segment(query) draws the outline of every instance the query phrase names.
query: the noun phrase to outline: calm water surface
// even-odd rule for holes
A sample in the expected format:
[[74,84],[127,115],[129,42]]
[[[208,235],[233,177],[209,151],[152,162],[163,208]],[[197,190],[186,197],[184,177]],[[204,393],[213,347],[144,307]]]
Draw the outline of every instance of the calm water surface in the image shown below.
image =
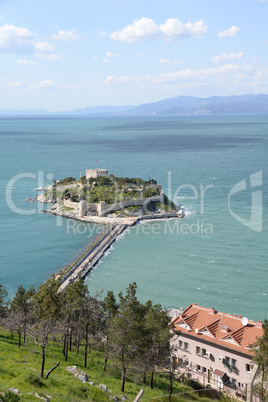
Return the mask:
[[[138,283],[138,295],[143,302],[150,299],[164,307],[185,307],[192,302],[208,307],[212,306],[221,311],[245,315],[254,320],[267,318],[268,297],[267,282],[267,160],[268,116],[184,117],[153,117],[35,118],[0,118],[1,214],[1,258],[0,279],[12,298],[19,284],[37,286],[72,260],[82,250],[101,228],[97,226],[68,220],[60,220],[55,217],[39,212],[45,206],[35,203],[26,203],[25,198],[34,197],[38,186],[51,184],[51,180],[71,176],[79,178],[81,172],[94,167],[105,168],[117,176],[153,178],[162,184],[164,192],[176,202],[183,205],[187,212],[186,219],[144,223],[130,229],[119,238],[86,281],[91,292],[112,290],[118,293],[134,281]],[[240,181],[239,190],[230,197],[230,191]],[[251,194],[259,191],[255,201]],[[11,191],[6,194],[7,184]],[[242,218],[249,227],[241,223]],[[262,172],[255,176],[250,176],[257,172]],[[257,224],[252,229],[252,221]]]

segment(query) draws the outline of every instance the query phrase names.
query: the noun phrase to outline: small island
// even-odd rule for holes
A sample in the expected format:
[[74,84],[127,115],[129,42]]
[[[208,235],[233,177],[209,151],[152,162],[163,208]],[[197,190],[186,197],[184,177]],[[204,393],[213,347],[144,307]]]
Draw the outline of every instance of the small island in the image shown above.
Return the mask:
[[80,278],[85,278],[102,257],[110,246],[127,227],[132,226],[143,220],[179,218],[184,218],[184,210],[179,206],[173,203],[162,191],[162,186],[153,179],[146,181],[140,178],[126,178],[109,175],[107,169],[92,169],[86,171],[86,175],[80,174],[80,179],[69,177],[62,180],[53,181],[53,185],[42,189],[44,193],[35,197],[37,201],[45,203],[53,203],[51,209],[44,212],[88,223],[98,223],[106,225],[104,229],[75,260],[56,275],[54,279],[60,279],[61,284],[58,292],[63,292],[70,284],[75,282]]
[[86,175],[80,174],[80,179],[69,177],[53,182],[53,185],[43,189],[44,193],[36,196],[37,201],[54,204],[51,209],[46,212],[70,218],[89,222],[102,223],[111,223],[118,222],[118,219],[128,225],[132,225],[140,220],[147,219],[184,217],[184,210],[179,206],[173,203],[162,191],[162,186],[153,179],[144,180],[140,178],[117,177],[108,173],[108,169],[92,169],[86,171]]

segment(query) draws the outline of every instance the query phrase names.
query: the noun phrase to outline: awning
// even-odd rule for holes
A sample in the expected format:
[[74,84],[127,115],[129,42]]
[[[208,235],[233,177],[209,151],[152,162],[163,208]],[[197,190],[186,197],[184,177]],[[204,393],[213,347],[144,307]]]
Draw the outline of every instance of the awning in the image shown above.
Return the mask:
[[213,372],[213,374],[218,376],[222,378],[224,375],[226,373],[218,369],[215,369]]

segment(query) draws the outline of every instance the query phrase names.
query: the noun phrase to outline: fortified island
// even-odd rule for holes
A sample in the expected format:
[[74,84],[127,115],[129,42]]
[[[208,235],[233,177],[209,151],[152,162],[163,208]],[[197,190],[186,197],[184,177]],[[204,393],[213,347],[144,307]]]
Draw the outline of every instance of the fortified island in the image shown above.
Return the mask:
[[56,277],[61,279],[60,291],[64,290],[69,284],[75,281],[80,277],[84,278],[97,263],[104,253],[116,239],[127,227],[132,226],[143,220],[179,218],[184,218],[184,210],[179,206],[173,203],[162,191],[162,186],[153,179],[146,181],[140,178],[130,178],[116,177],[108,173],[108,169],[91,169],[86,171],[86,175],[80,174],[80,179],[69,177],[62,180],[54,181],[52,185],[41,189],[44,193],[36,196],[36,201],[44,203],[53,203],[52,209],[42,211],[44,212],[89,223],[99,223],[105,225],[105,229],[72,264],[62,270]]

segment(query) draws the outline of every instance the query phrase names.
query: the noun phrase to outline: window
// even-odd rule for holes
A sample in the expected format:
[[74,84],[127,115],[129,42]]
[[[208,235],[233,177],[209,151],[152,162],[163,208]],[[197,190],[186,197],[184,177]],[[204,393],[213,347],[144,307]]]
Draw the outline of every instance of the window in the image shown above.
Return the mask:
[[184,342],[184,349],[187,351],[189,351],[189,344],[186,342]]
[[179,348],[182,349],[183,349],[183,341],[180,340],[179,343]]
[[199,373],[201,370],[201,366],[200,365],[196,365],[196,369]]
[[234,379],[232,378],[231,382],[231,386],[234,387],[236,387],[236,379]]
[[250,373],[251,368],[250,365],[251,364],[246,364],[246,372],[249,373]]
[[196,354],[199,355],[201,354],[201,350],[200,347],[196,346]]
[[202,348],[202,356],[205,356],[206,354],[206,349]]
[[232,367],[236,367],[236,359],[232,359]]
[[226,356],[224,360],[224,363],[228,365],[230,365],[230,358]]
[[205,374],[207,370],[206,367],[202,367],[202,373],[204,373]]

